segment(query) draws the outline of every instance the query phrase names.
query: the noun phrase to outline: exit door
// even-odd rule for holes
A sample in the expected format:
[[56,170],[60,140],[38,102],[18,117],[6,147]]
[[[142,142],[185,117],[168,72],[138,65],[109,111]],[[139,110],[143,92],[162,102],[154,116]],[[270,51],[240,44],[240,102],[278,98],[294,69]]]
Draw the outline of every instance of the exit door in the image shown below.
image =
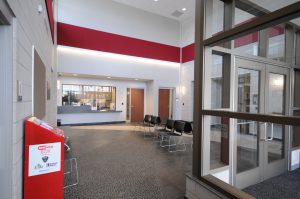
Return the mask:
[[[283,125],[242,120],[237,119],[235,123],[235,127],[236,131],[235,135],[234,156],[234,172],[236,173],[234,181],[235,186],[239,188],[244,188],[278,175],[287,171],[288,141],[288,129]],[[236,69],[236,91],[235,96],[236,100],[236,111],[240,112],[284,115],[288,114],[289,70],[290,69],[242,59],[236,59],[235,65]]]

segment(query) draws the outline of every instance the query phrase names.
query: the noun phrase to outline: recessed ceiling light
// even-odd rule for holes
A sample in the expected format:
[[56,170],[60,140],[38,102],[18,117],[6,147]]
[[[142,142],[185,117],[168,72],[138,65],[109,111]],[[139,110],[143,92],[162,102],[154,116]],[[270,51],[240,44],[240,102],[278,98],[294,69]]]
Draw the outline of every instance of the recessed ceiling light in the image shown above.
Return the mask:
[[186,8],[182,8],[182,11],[186,11],[187,9]]
[[112,77],[107,77],[109,79]]
[[78,76],[78,74],[73,74],[73,76]]
[[154,0],[156,2],[159,0]]
[[136,78],[135,80],[137,81],[140,80]]

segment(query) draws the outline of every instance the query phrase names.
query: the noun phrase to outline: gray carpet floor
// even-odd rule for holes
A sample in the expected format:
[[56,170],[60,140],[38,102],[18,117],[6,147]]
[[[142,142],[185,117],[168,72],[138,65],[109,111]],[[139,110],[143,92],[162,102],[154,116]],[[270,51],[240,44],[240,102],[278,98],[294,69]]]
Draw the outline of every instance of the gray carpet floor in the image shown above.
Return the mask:
[[[78,162],[79,184],[65,189],[65,199],[95,199],[99,198],[120,199],[175,199],[184,198],[185,190],[185,173],[190,172],[192,165],[192,152],[190,148],[184,152],[178,152],[170,153],[166,149],[161,147],[150,139],[144,139],[143,133],[125,130],[93,129],[81,129],[74,127],[64,127],[65,133],[70,136],[72,151],[66,154],[66,159],[76,157]],[[72,184],[75,178],[71,175],[65,179],[65,184]]]
[[300,169],[297,169],[297,170],[289,172],[284,174],[267,180],[258,184],[245,188],[244,191],[250,194],[258,199],[300,199]]

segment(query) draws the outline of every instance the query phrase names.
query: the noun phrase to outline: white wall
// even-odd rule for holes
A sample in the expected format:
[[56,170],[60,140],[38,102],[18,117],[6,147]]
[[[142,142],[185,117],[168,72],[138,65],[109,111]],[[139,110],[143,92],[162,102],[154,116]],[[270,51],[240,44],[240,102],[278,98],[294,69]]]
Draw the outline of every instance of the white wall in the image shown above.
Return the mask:
[[160,43],[175,46],[179,46],[180,34],[180,29],[179,22],[177,21],[135,8],[109,0],[59,0],[58,3],[59,10],[58,11],[58,21],[61,22],[74,25],[117,34],[136,38]]
[[[51,83],[51,87],[55,88],[56,78],[56,70],[54,58],[54,47],[52,42],[49,24],[46,10],[45,1],[29,0],[23,1],[7,0],[9,6],[16,17],[13,23],[13,46],[14,50],[13,55],[13,66],[14,70],[13,79],[13,130],[12,134],[13,140],[11,144],[13,145],[13,186],[12,188],[13,198],[20,199],[22,198],[23,176],[23,159],[24,125],[24,119],[32,115],[32,52],[32,46],[34,46],[40,55],[46,67],[46,79]],[[56,94],[56,90],[57,89],[52,89],[51,100],[47,101],[46,118],[41,118],[47,121],[54,124],[56,120],[56,110],[55,106]],[[16,94],[16,84],[17,80],[23,81],[23,101],[17,103]],[[43,13],[39,14],[38,11],[38,6],[41,2],[43,9]],[[51,67],[53,67],[53,72],[51,72]]]
[[195,43],[195,21],[194,17],[190,17],[181,23],[181,32],[180,47],[184,47],[190,45],[190,44]]
[[[181,91],[181,119],[189,121],[193,121],[193,106],[194,98],[193,100],[194,92],[193,88],[194,82],[193,84],[194,78],[194,61],[190,61],[181,65],[181,87],[180,85]],[[184,106],[183,104],[184,102]]]
[[135,79],[136,78],[152,81],[147,88],[147,91],[149,99],[146,104],[147,112],[153,114],[158,114],[158,89],[161,87],[175,88],[179,86],[180,64],[168,63],[159,61],[157,62],[149,62],[139,58],[131,60],[124,59],[117,57],[108,57],[102,56],[100,52],[94,51],[77,49],[77,48],[60,47],[58,50],[58,72],[65,73],[81,74],[86,75],[106,76]]

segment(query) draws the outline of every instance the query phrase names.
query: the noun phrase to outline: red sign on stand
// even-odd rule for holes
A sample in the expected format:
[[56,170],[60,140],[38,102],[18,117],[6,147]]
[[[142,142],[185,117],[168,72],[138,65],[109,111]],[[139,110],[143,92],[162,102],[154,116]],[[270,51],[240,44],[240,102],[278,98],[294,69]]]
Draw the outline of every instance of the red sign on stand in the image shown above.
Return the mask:
[[63,131],[57,128],[52,127],[46,123],[33,117],[26,121],[25,126],[25,149],[24,172],[24,199],[63,199],[64,175],[64,136]]

